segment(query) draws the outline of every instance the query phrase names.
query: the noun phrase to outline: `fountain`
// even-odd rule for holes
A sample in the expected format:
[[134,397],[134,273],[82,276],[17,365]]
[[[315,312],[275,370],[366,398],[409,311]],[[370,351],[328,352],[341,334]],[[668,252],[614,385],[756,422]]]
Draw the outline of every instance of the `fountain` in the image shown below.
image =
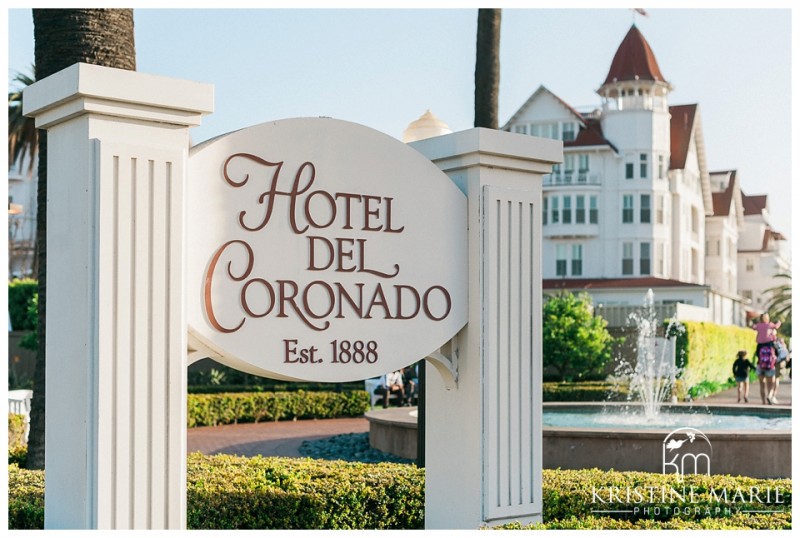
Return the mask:
[[[711,468],[715,474],[739,474],[756,477],[791,477],[791,413],[790,409],[761,406],[719,406],[677,402],[671,392],[680,371],[675,365],[674,342],[658,337],[660,322],[656,316],[653,291],[648,289],[641,311],[631,314],[630,319],[636,329],[637,345],[637,361],[634,367],[624,363],[617,372],[628,379],[630,400],[626,403],[585,404],[545,404],[543,415],[543,459],[545,467],[571,469],[597,467],[603,469],[632,470],[662,472],[662,444],[672,430],[689,427],[706,432],[715,451]],[[675,319],[667,324],[666,335],[672,334],[680,325]]]
[[[676,429],[690,427],[705,433],[713,446],[712,473],[750,476],[759,478],[791,476],[791,409],[774,406],[723,406],[670,402],[675,380],[679,373],[675,365],[673,347],[657,336],[659,321],[656,317],[653,293],[651,289],[646,294],[641,312],[632,314],[631,319],[636,328],[638,355],[635,366],[626,365],[620,371],[630,380],[629,394],[637,399],[619,403],[544,403],[543,408],[543,441],[542,458],[544,467],[568,469],[598,468],[605,470],[663,472],[663,446],[666,438]],[[398,433],[415,438],[407,429],[416,427],[416,417],[411,415],[408,408],[399,408],[386,414],[382,410],[367,413],[372,433],[373,423],[390,440],[395,421]],[[385,446],[373,446],[391,453],[387,440]],[[667,327],[667,333],[678,324],[674,321]],[[407,451],[416,451],[415,447],[406,446]]]
[[[676,376],[676,370],[674,357],[667,357],[666,353],[669,348],[674,350],[674,346],[664,345],[658,347],[659,339],[657,335],[659,323],[656,317],[653,290],[648,288],[644,301],[644,306],[641,313],[631,313],[629,319],[636,325],[638,359],[630,380],[629,393],[639,398],[644,416],[652,422],[657,419],[663,402],[670,396],[672,386]],[[670,335],[670,329],[675,326],[677,320],[671,320],[666,333]]]

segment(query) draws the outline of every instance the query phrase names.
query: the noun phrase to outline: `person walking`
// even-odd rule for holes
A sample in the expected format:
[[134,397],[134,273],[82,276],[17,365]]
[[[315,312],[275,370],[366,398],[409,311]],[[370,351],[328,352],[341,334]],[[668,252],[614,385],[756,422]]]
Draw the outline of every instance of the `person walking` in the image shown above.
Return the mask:
[[775,342],[776,353],[777,357],[776,362],[776,375],[774,381],[773,390],[771,396],[771,400],[773,404],[779,404],[777,397],[780,381],[784,374],[786,367],[788,355],[788,351],[785,342],[782,338],[778,338]]
[[757,342],[756,351],[756,372],[758,376],[762,404],[773,404],[775,379],[776,373],[776,352],[775,341],[777,337],[777,330],[781,325],[781,321],[774,323],[770,321],[769,313],[762,313],[759,323],[754,324],[752,328],[757,332],[756,338]]
[[737,353],[737,357],[733,364],[732,370],[737,386],[737,403],[740,403],[743,398],[745,403],[748,403],[749,387],[749,380],[750,370],[754,368],[752,363],[746,358],[747,354],[747,350],[741,350]]
[[760,322],[753,325],[752,327],[757,333],[756,337],[757,343],[756,355],[758,355],[761,348],[765,346],[771,346],[775,352],[775,341],[777,338],[777,331],[781,326],[781,321],[775,322],[777,323],[770,322],[770,317],[768,313],[763,313],[760,318]]

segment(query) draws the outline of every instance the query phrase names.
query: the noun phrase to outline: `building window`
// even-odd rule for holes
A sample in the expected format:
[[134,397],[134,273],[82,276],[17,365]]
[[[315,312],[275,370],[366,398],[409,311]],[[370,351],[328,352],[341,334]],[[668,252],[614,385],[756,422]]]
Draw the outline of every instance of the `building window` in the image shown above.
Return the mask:
[[640,197],[640,223],[651,223],[651,208],[650,206],[651,198],[649,194],[642,194]]
[[563,224],[570,224],[572,221],[571,196],[563,196],[562,221]]
[[696,207],[692,206],[691,211],[691,230],[693,234],[699,233],[699,213]]
[[587,179],[589,171],[589,154],[579,154],[578,171],[578,182],[585,183]]
[[622,242],[622,275],[632,275],[633,273],[634,260],[633,257],[633,242]]
[[564,154],[564,183],[571,183],[573,178],[575,158],[574,155],[568,155]]
[[640,275],[649,275],[651,271],[651,244],[648,242],[644,242],[640,244]]
[[583,224],[586,222],[585,195],[576,195],[576,205],[575,220],[576,224]]
[[664,179],[664,156],[659,154],[658,159],[658,179]]
[[575,141],[575,124],[570,122],[562,124],[562,140],[566,142]]
[[559,140],[558,131],[558,123],[540,123],[538,124],[532,124],[530,134],[534,136],[547,138]]
[[746,261],[746,271],[749,272],[753,272],[754,270],[754,260],[751,258],[747,258]]
[[572,276],[582,276],[582,245],[578,244],[574,244],[572,247],[571,272]]
[[590,201],[589,212],[589,220],[590,224],[598,224],[598,207],[597,196],[590,196],[589,201]]
[[556,276],[566,276],[567,274],[566,245],[560,244],[556,246]]
[[640,178],[647,178],[647,173],[648,163],[647,154],[640,154]]
[[634,175],[634,164],[631,162],[627,162],[625,166],[625,179],[633,179]]
[[554,195],[551,199],[551,220],[553,224],[557,224],[559,221],[559,216],[558,197]]
[[515,125],[514,130],[515,133],[523,134],[527,134],[527,125]]
[[547,225],[548,215],[548,197],[543,197],[543,209],[542,214],[543,222],[542,220],[543,225]]
[[623,195],[622,223],[633,223],[633,195]]
[[669,252],[667,243],[662,243],[661,246],[661,261],[660,259],[661,264],[660,271],[662,275],[666,276],[670,268],[668,256],[669,256]]

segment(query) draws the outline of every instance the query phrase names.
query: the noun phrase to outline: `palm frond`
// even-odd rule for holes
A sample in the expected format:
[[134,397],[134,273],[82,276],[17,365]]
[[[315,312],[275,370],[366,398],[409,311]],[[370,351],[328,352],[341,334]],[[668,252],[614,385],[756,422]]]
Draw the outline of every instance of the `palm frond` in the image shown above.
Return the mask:
[[[32,173],[36,156],[38,152],[38,133],[33,118],[28,118],[22,115],[23,89],[34,83],[34,76],[18,72],[12,80],[17,88],[9,91],[8,97],[9,114],[8,133],[8,154],[9,164],[17,162],[24,162],[28,157],[28,173]],[[34,67],[30,68],[35,71]]]

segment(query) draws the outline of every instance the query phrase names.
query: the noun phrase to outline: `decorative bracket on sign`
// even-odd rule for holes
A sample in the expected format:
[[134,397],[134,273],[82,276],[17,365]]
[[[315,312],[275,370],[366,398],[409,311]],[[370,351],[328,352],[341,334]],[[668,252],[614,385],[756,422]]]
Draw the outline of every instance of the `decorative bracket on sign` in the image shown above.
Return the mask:
[[458,360],[459,352],[457,335],[437,350],[431,353],[426,357],[436,368],[439,372],[445,384],[446,389],[453,389],[457,388],[458,378]]

